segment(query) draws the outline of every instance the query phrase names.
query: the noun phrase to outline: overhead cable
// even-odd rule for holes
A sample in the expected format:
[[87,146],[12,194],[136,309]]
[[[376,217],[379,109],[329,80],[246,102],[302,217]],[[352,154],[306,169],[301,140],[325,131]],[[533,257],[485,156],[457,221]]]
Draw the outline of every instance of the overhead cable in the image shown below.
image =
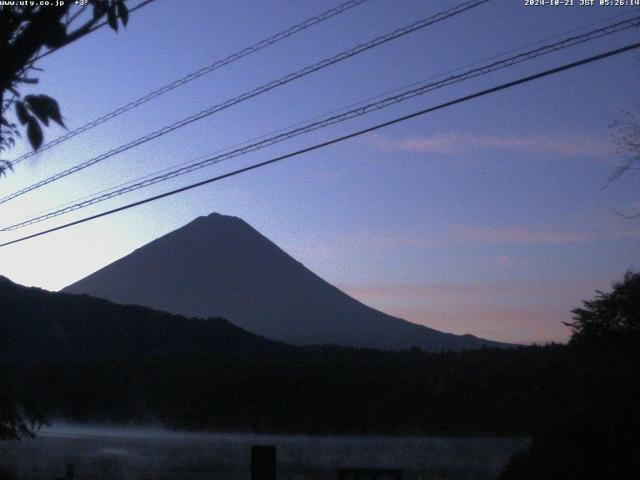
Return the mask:
[[471,0],[445,11],[439,13],[352,48],[343,52],[263,85],[250,91],[204,110],[172,124],[164,127],[68,169],[0,198],[0,205],[17,197],[72,174],[76,173],[111,157],[197,121],[273,89],[286,84],[371,49],[408,34],[486,3],[491,0]]
[[137,182],[129,182],[123,187],[102,192],[83,200],[0,229],[0,231],[12,231],[90,206],[130,192],[198,170],[275,144],[291,138],[379,110],[440,88],[506,68],[554,52],[581,44],[636,26],[640,24],[640,16],[629,19],[547,45],[498,61],[472,69],[457,75],[451,75],[439,81],[424,83],[419,86],[351,110],[300,126],[244,146],[199,161],[195,161],[171,170],[164,169],[156,175],[149,175]]
[[0,248],[11,245],[100,218],[138,206],[209,184],[294,157],[354,138],[373,131],[409,120],[432,112],[446,108],[542,78],[611,57],[640,48],[640,42],[638,42],[600,54],[531,75],[493,87],[406,115],[342,136],[299,150],[217,176],[151,197],[55,227],[0,244]]
[[351,0],[313,17],[309,18],[304,21],[217,61],[155,90],[94,120],[72,130],[43,145],[36,151],[31,151],[22,155],[11,161],[11,165],[13,166],[46,150],[62,143],[80,134],[92,129],[168,92],[180,87],[194,80],[254,53],[340,14],[370,0]]

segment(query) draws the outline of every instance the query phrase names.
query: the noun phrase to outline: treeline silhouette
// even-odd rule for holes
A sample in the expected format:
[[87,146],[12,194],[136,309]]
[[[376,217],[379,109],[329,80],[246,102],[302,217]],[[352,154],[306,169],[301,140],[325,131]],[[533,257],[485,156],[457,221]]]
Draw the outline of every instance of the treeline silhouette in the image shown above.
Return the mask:
[[72,360],[119,358],[130,356],[149,357],[164,355],[169,357],[215,353],[231,358],[244,356],[274,358],[294,351],[295,347],[272,341],[246,331],[221,318],[203,319],[192,319],[153,310],[145,307],[120,305],[85,295],[74,295],[51,292],[36,288],[27,288],[14,283],[4,277],[0,277],[0,362],[21,364],[30,363],[36,364]]
[[135,358],[63,362],[10,367],[10,372],[27,397],[32,399],[48,418],[63,418],[78,422],[159,423],[175,429],[290,433],[411,434],[456,435],[529,435],[552,418],[567,418],[575,412],[590,408],[595,397],[614,410],[629,411],[630,402],[638,400],[637,354],[629,352],[626,364],[620,361],[619,354],[584,354],[571,347],[552,345],[508,350],[483,350],[436,354],[417,351],[398,353],[325,347],[301,349],[294,355],[274,360],[231,359],[213,355],[165,358]]
[[173,429],[282,433],[501,436],[524,435],[533,438],[530,449],[516,456],[503,473],[502,479],[555,478],[631,478],[640,465],[640,274],[632,274],[610,294],[602,294],[575,311],[570,344],[428,353],[415,348],[404,353],[326,346],[300,348],[271,341],[244,331],[221,319],[192,320],[139,307],[121,306],[86,296],[60,294],[22,287],[0,278],[0,381],[27,399],[47,418],[73,421],[139,424],[159,423]]
[[640,470],[640,411],[638,407],[640,397],[640,274],[627,271],[622,281],[614,283],[611,293],[597,291],[594,299],[584,301],[582,308],[573,309],[573,321],[566,324],[573,330],[568,350],[573,357],[580,359],[580,368],[573,373],[576,378],[576,390],[569,409],[551,409],[544,422],[532,427],[532,442],[529,449],[516,455],[500,476],[500,480],[567,479],[591,479],[630,480],[638,478]]

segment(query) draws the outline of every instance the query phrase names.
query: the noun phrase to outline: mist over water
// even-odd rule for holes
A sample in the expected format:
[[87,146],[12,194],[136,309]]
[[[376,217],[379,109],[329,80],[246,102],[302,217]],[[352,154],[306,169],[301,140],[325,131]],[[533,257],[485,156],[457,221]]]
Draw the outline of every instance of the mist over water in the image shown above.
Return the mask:
[[388,468],[403,469],[403,479],[494,479],[512,454],[528,445],[527,439],[348,436],[318,436],[198,433],[175,432],[154,427],[142,428],[87,426],[60,423],[43,429],[34,441],[0,442],[0,467],[14,471],[21,480],[46,480],[64,476],[66,464],[74,464],[77,479],[96,480],[207,479],[248,480],[250,476],[250,453],[252,445],[276,445],[278,478],[290,480],[337,479],[337,468]]

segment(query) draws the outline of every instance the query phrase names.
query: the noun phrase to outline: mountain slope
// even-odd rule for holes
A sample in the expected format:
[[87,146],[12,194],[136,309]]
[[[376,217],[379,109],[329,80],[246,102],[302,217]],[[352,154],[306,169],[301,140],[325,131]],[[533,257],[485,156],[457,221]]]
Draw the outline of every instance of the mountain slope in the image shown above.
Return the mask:
[[50,292],[36,288],[28,288],[14,283],[0,275],[0,361],[41,362],[62,360],[139,357],[163,357],[205,355],[219,355],[228,358],[248,356],[270,358],[280,355],[285,355],[297,349],[281,343],[268,340],[243,330],[220,318],[202,320],[190,319],[137,306],[125,306],[87,296]]
[[136,304],[191,317],[222,316],[235,324],[260,335],[298,345],[327,344],[400,350],[415,346],[431,351],[503,345],[468,335],[459,336],[444,333],[390,316],[362,304],[323,280],[287,254],[239,218],[214,214],[200,218],[154,241],[87,277],[65,288],[64,292],[89,294],[123,304]]

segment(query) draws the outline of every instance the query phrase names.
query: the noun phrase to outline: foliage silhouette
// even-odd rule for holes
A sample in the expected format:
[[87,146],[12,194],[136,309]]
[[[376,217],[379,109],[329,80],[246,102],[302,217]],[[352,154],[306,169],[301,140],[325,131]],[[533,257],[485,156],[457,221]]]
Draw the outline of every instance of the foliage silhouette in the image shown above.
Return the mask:
[[266,340],[219,319],[193,320],[140,307],[118,305],[84,295],[59,294],[20,286],[6,282],[0,292],[0,361],[13,371],[21,389],[49,418],[64,417],[74,421],[133,422],[154,421],[173,428],[194,430],[251,431],[290,433],[413,434],[455,435],[527,435],[553,410],[565,414],[565,406],[575,403],[575,392],[584,389],[588,366],[577,361],[565,345],[508,349],[483,349],[461,352],[427,353],[418,349],[397,353],[385,351],[324,346],[300,348]]
[[0,468],[0,480],[17,480],[17,478],[13,473],[6,470]]
[[[33,149],[37,150],[43,142],[42,125],[49,126],[49,119],[65,127],[58,103],[51,97],[44,95],[28,95],[22,98],[20,92],[23,85],[38,84],[38,79],[31,74],[36,69],[35,64],[42,51],[49,52],[60,48],[79,39],[90,32],[106,17],[109,25],[113,30],[118,31],[118,20],[125,26],[128,21],[128,9],[124,0],[89,0],[72,15],[70,9],[74,2],[68,1],[56,6],[45,6],[37,2],[17,2],[15,6],[0,5],[0,152],[14,146],[22,127],[26,132],[27,138]],[[7,173],[11,166],[8,162],[0,160],[0,176]],[[9,119],[7,114],[12,105],[19,125]]]
[[54,293],[15,285],[6,280],[0,286],[0,363],[13,372],[20,388],[50,418],[63,416],[76,421],[140,422],[154,420],[175,428],[219,430],[246,430],[309,433],[346,433],[525,434],[539,419],[550,391],[559,397],[565,396],[567,349],[559,346],[496,350],[488,349],[457,353],[429,354],[416,349],[401,353],[325,346],[302,348],[271,341],[246,332],[221,319],[195,320],[134,306],[118,305],[84,295]]
[[[49,417],[81,422],[158,423],[175,429],[320,434],[532,435],[531,449],[516,456],[502,475],[502,479],[553,478],[590,478],[629,479],[637,467],[640,425],[640,360],[637,347],[614,327],[614,335],[583,336],[582,330],[576,330],[569,345],[429,353],[414,349],[400,353],[330,346],[294,347],[260,338],[219,319],[193,320],[136,306],[124,306],[86,296],[54,293],[16,285],[6,281],[0,283],[0,329],[7,344],[0,346],[0,378],[6,378],[3,369],[12,374],[11,381]],[[581,314],[615,298],[622,311],[634,318],[637,274],[627,274],[608,294],[599,294],[576,314],[576,321],[593,319]],[[36,356],[24,339],[37,346]]]
[[[625,111],[622,119],[618,120],[610,126],[615,129],[614,140],[616,147],[617,153],[623,157],[623,160],[610,177],[605,187],[609,185],[615,180],[638,169],[640,165],[640,105],[635,102],[635,111]],[[634,211],[630,213],[623,213],[616,210],[617,213],[624,217],[629,219],[640,218],[640,211]]]
[[0,381],[0,440],[15,440],[24,437],[33,437],[35,431],[46,422],[41,414],[20,392],[16,387],[16,381],[9,383],[8,380],[11,376],[11,371],[4,372]]
[[[123,0],[90,0],[73,15],[70,11],[72,1],[61,2],[58,6],[46,6],[38,2],[18,2],[14,5],[0,5],[0,152],[14,146],[22,128],[26,131],[27,139],[35,151],[42,145],[43,137],[42,125],[47,126],[51,120],[64,127],[64,123],[58,103],[52,98],[42,94],[21,96],[20,90],[25,85],[37,84],[39,80],[31,74],[36,69],[35,64],[43,50],[49,52],[73,42],[87,34],[106,16],[110,27],[118,31],[118,18],[124,26],[128,21],[128,9]],[[0,387],[0,439],[15,438],[32,435],[42,422],[41,416],[25,401],[10,394],[10,384]],[[0,178],[13,170],[11,162],[0,158]],[[18,124],[9,118],[8,113],[13,105]],[[88,8],[92,10],[89,15]]]
[[640,342],[640,274],[628,271],[621,282],[615,282],[610,293],[597,292],[594,300],[584,301],[584,307],[572,310],[574,322],[564,323],[572,329],[571,343],[576,344],[588,344],[600,347],[610,344],[616,348],[629,344],[639,346]]
[[584,301],[584,307],[573,310],[575,320],[567,324],[573,331],[568,351],[579,368],[573,373],[581,377],[571,379],[575,388],[573,397],[563,411],[550,411],[550,415],[533,430],[533,440],[529,449],[514,457],[501,476],[501,480],[522,479],[592,479],[630,480],[636,478],[640,467],[640,356],[640,338],[638,331],[640,324],[640,274],[627,272],[621,282],[615,282],[610,293],[596,292],[596,299]]

